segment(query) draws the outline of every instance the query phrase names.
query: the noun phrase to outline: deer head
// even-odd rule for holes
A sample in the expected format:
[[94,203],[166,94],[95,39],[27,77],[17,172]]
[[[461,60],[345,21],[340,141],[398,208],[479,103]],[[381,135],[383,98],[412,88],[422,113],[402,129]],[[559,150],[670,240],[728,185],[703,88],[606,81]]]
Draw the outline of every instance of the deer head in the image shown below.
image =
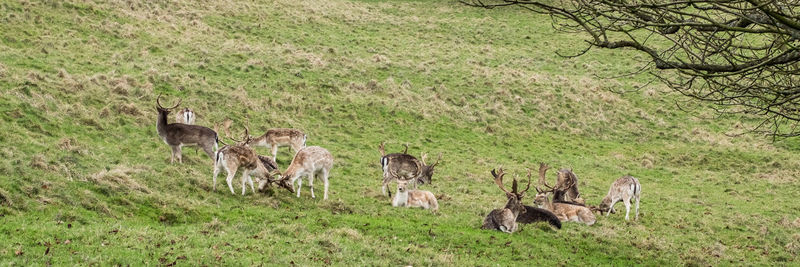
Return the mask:
[[161,113],[167,113],[167,114],[173,109],[179,106],[182,101],[182,99],[178,99],[180,100],[173,106],[168,108],[164,107],[160,104],[160,99],[162,95],[161,92],[157,98],[157,105],[156,107],[158,112]]
[[434,164],[428,165],[426,164],[427,154],[422,154],[421,156],[421,160],[423,165],[421,171],[421,176],[428,181],[425,182],[430,182],[434,173],[434,169],[438,164],[440,161],[442,157],[442,153],[439,153],[437,160],[433,163]]
[[505,174],[501,166],[497,172],[493,169],[491,172],[494,178],[495,182],[501,190],[505,192],[508,199],[508,201],[505,208],[510,209],[516,214],[520,214],[525,213],[526,209],[522,203],[522,199],[525,193],[530,187],[531,176],[531,172],[532,171],[528,170],[528,183],[525,189],[521,191],[518,191],[518,183],[516,178],[513,179],[512,186],[512,191],[506,190],[503,184],[503,178]]
[[547,204],[548,200],[547,195],[548,193],[553,192],[554,188],[546,184],[546,172],[550,167],[544,163],[540,163],[539,172],[539,176],[540,182],[538,182],[550,190],[544,190],[537,186],[536,187],[537,194],[534,200],[534,205],[539,206],[537,207],[542,207]]

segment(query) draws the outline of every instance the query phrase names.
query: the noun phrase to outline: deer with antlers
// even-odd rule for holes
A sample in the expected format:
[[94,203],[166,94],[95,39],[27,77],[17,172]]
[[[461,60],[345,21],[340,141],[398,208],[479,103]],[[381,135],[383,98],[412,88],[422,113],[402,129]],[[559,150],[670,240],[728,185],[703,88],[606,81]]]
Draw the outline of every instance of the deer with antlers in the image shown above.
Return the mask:
[[621,200],[624,204],[626,208],[626,213],[625,220],[629,220],[629,214],[631,206],[631,198],[635,199],[635,220],[638,220],[641,185],[636,177],[626,175],[616,180],[611,186],[607,195],[603,199],[597,209],[602,212],[605,211],[607,216],[614,211],[613,207],[615,203]]
[[422,154],[420,160],[413,156],[406,153],[408,148],[406,144],[406,150],[402,153],[396,153],[386,154],[385,149],[385,144],[383,141],[379,147],[382,156],[380,162],[383,170],[382,193],[386,196],[388,184],[393,180],[404,181],[412,181],[416,190],[417,184],[424,184],[431,183],[435,168],[439,163],[442,157],[441,152],[438,156],[437,161],[430,165],[426,165],[427,154]]
[[306,146],[307,135],[301,131],[296,129],[282,128],[268,129],[263,135],[254,138],[248,143],[252,146],[270,147],[273,158],[277,160],[277,152],[279,146],[289,146],[294,150],[295,154],[300,150]]
[[245,140],[241,141],[231,138],[239,143],[232,145],[227,145],[218,150],[216,154],[213,175],[213,190],[216,191],[217,177],[221,169],[225,169],[227,173],[226,182],[232,194],[235,194],[232,184],[233,178],[238,170],[242,169],[242,196],[246,191],[246,184],[249,183],[252,191],[256,193],[252,177],[255,176],[259,186],[259,190],[262,190],[274,182],[293,193],[293,188],[287,184],[286,179],[273,179],[281,174],[277,169],[277,165],[271,158],[258,155],[247,144],[249,140],[248,130],[246,129],[244,134]]
[[545,184],[546,171],[550,168],[545,164],[541,162],[539,170],[540,181],[544,182],[544,185],[550,188],[550,190],[543,190],[536,186],[537,194],[534,200],[534,205],[552,212],[563,222],[567,221],[584,223],[588,225],[591,225],[595,223],[596,219],[590,208],[581,205],[559,202],[554,202],[551,200],[549,195],[555,191],[556,189]]
[[333,165],[333,158],[331,153],[327,150],[318,146],[311,146],[300,149],[295,155],[290,165],[284,173],[284,178],[288,179],[293,188],[296,180],[298,184],[296,192],[299,199],[302,186],[302,177],[307,175],[312,198],[315,198],[313,183],[315,176],[319,176],[324,184],[324,196],[323,200],[327,200],[328,196],[329,178],[330,171]]
[[178,163],[182,163],[182,146],[198,146],[203,149],[206,154],[215,162],[214,152],[217,151],[219,139],[217,133],[211,129],[206,127],[181,123],[167,123],[167,120],[169,112],[180,105],[181,99],[174,106],[167,108],[163,107],[160,103],[161,94],[158,95],[157,102],[157,109],[158,113],[157,124],[157,132],[162,141],[172,148],[170,163],[173,163],[177,157]]
[[497,173],[494,169],[490,172],[494,176],[494,181],[501,190],[506,193],[508,200],[504,208],[492,210],[486,217],[481,228],[491,230],[499,230],[508,233],[514,233],[517,229],[518,225],[516,221],[518,216],[525,213],[526,209],[522,203],[522,198],[524,197],[524,193],[530,188],[531,176],[530,169],[528,172],[528,183],[525,189],[520,192],[518,188],[517,178],[513,178],[512,189],[511,193],[505,189],[502,180],[505,173],[501,167]]

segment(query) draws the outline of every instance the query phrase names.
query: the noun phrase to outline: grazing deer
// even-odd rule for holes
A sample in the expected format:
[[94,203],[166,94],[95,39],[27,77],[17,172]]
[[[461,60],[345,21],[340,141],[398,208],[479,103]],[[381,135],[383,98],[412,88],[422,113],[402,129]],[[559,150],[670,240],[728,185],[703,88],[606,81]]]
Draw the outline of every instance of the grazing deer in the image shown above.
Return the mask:
[[407,185],[408,181],[398,181],[397,193],[393,200],[392,205],[395,207],[420,207],[424,209],[431,209],[432,213],[438,211],[438,202],[434,194],[429,191],[417,190],[408,190]]
[[383,141],[379,147],[382,156],[381,161],[381,165],[383,170],[382,193],[386,196],[388,184],[393,180],[413,181],[415,189],[418,184],[422,184],[431,183],[435,168],[441,160],[442,154],[440,153],[436,161],[430,165],[426,165],[427,154],[421,155],[421,161],[411,155],[406,154],[408,146],[406,144],[406,151],[399,153],[386,154]]
[[329,151],[319,146],[311,146],[300,149],[295,155],[290,165],[284,174],[286,179],[288,179],[293,188],[296,179],[298,183],[296,191],[298,199],[300,196],[300,191],[302,187],[302,176],[308,176],[308,180],[311,191],[312,198],[315,198],[313,183],[314,176],[320,175],[324,184],[324,200],[328,199],[329,176],[330,170],[333,165],[333,157]]
[[195,120],[195,114],[192,110],[188,108],[185,108],[176,113],[176,122],[180,123],[189,124],[194,124]]
[[177,104],[169,108],[163,107],[160,103],[161,94],[158,95],[157,102],[157,109],[158,113],[157,124],[157,131],[160,138],[172,148],[171,162],[172,164],[177,156],[178,163],[182,163],[182,146],[198,146],[203,149],[206,154],[215,162],[214,152],[217,150],[219,139],[217,133],[209,128],[201,126],[178,123],[167,123],[167,118],[170,110],[179,106],[181,102],[180,99]]
[[306,146],[306,142],[307,136],[301,131],[296,129],[280,128],[266,130],[266,133],[258,137],[252,139],[248,144],[252,146],[257,146],[270,147],[273,159],[277,160],[276,155],[277,157],[278,146],[290,146],[295,152],[295,154],[300,150]]
[[486,217],[481,228],[483,229],[498,230],[508,233],[512,233],[516,231],[518,225],[516,221],[519,215],[528,212],[522,203],[523,194],[530,188],[531,174],[529,169],[528,174],[528,183],[524,191],[518,192],[517,180],[513,178],[512,191],[510,192],[504,188],[502,179],[505,174],[501,167],[499,171],[491,170],[495,182],[501,190],[505,192],[508,200],[504,208],[492,210]]
[[[591,209],[584,206],[566,203],[554,202],[550,200],[549,196],[555,189],[552,188],[547,191],[541,189],[537,186],[536,188],[537,194],[534,200],[534,205],[552,212],[562,221],[566,221],[579,222],[591,225],[595,223],[596,219]],[[542,162],[539,169],[540,181],[544,181],[546,172],[549,167]]]
[[292,192],[291,188],[286,183],[285,179],[276,180],[271,177],[280,175],[273,161],[269,158],[257,155],[252,149],[244,145],[231,145],[222,147],[218,152],[217,150],[213,174],[213,190],[216,191],[217,177],[221,169],[225,169],[227,173],[226,181],[232,194],[235,194],[232,183],[235,173],[242,168],[242,196],[246,191],[246,183],[249,183],[251,189],[256,193],[252,177],[254,175],[259,183],[259,189],[262,189],[271,183],[276,182],[281,186]]
[[256,178],[257,187],[258,191],[263,191],[274,183],[292,193],[294,193],[292,186],[288,183],[288,179],[284,178],[277,179],[273,179],[271,177],[281,176],[278,169],[277,163],[271,158],[266,156],[258,155],[259,159],[268,172],[269,173],[274,175],[265,179],[261,179],[258,175]]
[[638,220],[641,186],[637,178],[627,175],[616,180],[611,186],[608,193],[601,202],[598,208],[601,212],[607,211],[606,216],[607,216],[614,211],[613,207],[616,202],[622,200],[626,208],[626,213],[625,220],[629,220],[629,215],[631,203],[631,199],[635,197],[635,220]]

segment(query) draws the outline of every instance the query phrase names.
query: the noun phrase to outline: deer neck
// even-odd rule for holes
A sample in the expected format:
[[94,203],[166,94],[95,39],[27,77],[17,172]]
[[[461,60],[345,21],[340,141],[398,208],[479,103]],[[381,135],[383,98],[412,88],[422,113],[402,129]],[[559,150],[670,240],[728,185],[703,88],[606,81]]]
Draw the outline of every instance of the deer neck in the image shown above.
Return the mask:
[[157,130],[159,135],[161,136],[165,136],[166,134],[166,126],[168,125],[167,120],[167,112],[162,111],[158,111],[157,126]]

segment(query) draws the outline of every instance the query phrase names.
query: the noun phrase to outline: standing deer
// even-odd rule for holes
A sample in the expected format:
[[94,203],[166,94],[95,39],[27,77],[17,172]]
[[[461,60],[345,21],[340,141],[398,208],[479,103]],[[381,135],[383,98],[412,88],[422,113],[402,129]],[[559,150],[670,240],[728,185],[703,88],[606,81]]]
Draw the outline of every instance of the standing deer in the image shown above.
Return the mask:
[[491,230],[499,230],[508,233],[516,232],[518,225],[516,221],[519,215],[527,212],[522,202],[525,192],[530,188],[531,174],[530,169],[528,172],[528,183],[524,191],[518,192],[517,180],[513,178],[512,191],[510,192],[504,188],[502,179],[505,174],[501,167],[499,171],[491,170],[495,182],[501,190],[505,192],[508,200],[504,208],[491,211],[486,217],[481,228]]
[[[593,225],[596,221],[596,219],[590,208],[584,206],[566,203],[554,202],[550,200],[549,196],[555,189],[551,188],[551,190],[545,191],[536,186],[537,194],[534,200],[534,205],[552,212],[563,222],[568,221],[584,223],[588,225]],[[546,172],[549,167],[542,162],[539,169],[540,181],[544,181]]]
[[192,110],[188,108],[185,108],[176,113],[176,122],[180,123],[189,124],[194,124],[195,120],[195,114]]
[[312,198],[315,198],[313,183],[314,176],[320,175],[324,185],[324,200],[328,199],[329,175],[330,171],[333,165],[333,157],[329,151],[319,146],[311,146],[300,149],[295,155],[290,165],[284,174],[284,179],[288,179],[294,189],[295,180],[298,184],[296,191],[298,199],[300,196],[300,191],[302,187],[302,176],[308,176],[308,180]]
[[301,131],[296,129],[280,128],[266,130],[266,133],[258,137],[252,139],[249,144],[252,146],[257,146],[270,147],[273,159],[278,160],[276,158],[279,146],[290,146],[296,153],[306,146],[306,142],[307,136]]
[[217,133],[209,128],[196,125],[191,125],[180,123],[167,123],[167,118],[170,110],[179,106],[181,102],[180,99],[177,104],[169,108],[163,107],[160,103],[161,94],[158,95],[157,102],[157,109],[158,113],[157,124],[157,131],[159,136],[165,143],[171,147],[172,151],[170,163],[173,163],[176,157],[179,163],[182,163],[182,146],[198,146],[203,149],[206,154],[215,162],[214,152],[218,147],[218,143],[219,139]]
[[250,148],[242,144],[223,146],[216,154],[213,176],[213,190],[216,191],[217,177],[221,169],[225,169],[227,173],[226,182],[232,194],[235,194],[232,183],[235,173],[242,168],[242,196],[246,191],[246,183],[249,183],[251,189],[255,192],[254,184],[251,176],[255,176],[259,184],[259,189],[266,187],[269,183],[276,182],[281,186],[292,192],[291,188],[286,183],[285,179],[277,180],[273,180],[272,177],[279,173],[273,161],[267,157],[259,156]]
[[408,190],[407,185],[408,181],[398,181],[397,193],[393,200],[392,205],[395,207],[420,207],[424,209],[431,209],[432,213],[438,211],[438,203],[436,198],[433,193],[429,191],[417,190]]
[[384,143],[382,142],[378,149],[382,153],[381,164],[383,170],[382,193],[386,196],[388,184],[393,180],[413,181],[415,189],[418,184],[422,184],[431,183],[435,168],[441,160],[442,154],[440,153],[436,161],[430,165],[426,165],[427,154],[421,155],[421,161],[413,156],[405,153],[407,150],[402,153],[385,154]]
[[631,203],[631,198],[635,198],[635,220],[638,220],[641,186],[637,178],[627,175],[616,180],[611,186],[608,193],[601,202],[598,208],[601,212],[607,210],[606,217],[614,210],[613,207],[616,202],[622,200],[626,208],[626,213],[625,220],[629,220],[629,215]]

